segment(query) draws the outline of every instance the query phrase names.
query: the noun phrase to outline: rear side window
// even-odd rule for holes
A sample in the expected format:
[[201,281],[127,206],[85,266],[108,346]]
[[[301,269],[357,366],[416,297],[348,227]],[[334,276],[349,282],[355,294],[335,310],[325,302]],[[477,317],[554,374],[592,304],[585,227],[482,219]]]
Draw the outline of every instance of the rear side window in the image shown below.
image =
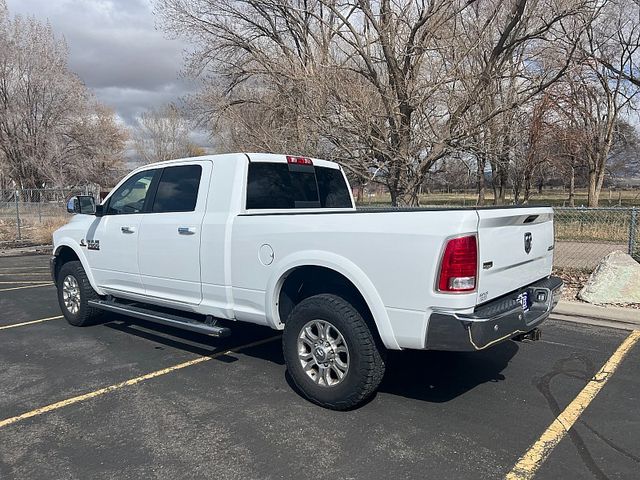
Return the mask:
[[351,198],[342,171],[335,169],[316,167],[316,175],[320,200],[322,207],[331,208],[352,208]]
[[195,210],[202,169],[200,165],[186,165],[182,166],[168,167],[163,170],[159,182],[152,209],[153,213],[174,212],[186,212]]
[[346,183],[340,170],[321,167],[302,165],[292,165],[281,163],[260,163],[250,163],[248,172],[247,209],[284,209],[307,208],[351,208],[351,201]]

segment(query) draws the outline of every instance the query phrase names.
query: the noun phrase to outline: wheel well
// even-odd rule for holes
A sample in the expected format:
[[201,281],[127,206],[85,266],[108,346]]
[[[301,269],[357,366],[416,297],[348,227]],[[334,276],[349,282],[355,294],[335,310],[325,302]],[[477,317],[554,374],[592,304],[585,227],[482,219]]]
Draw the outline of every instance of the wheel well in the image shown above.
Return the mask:
[[[303,300],[314,295],[326,293],[334,294],[348,301],[360,312],[367,322],[373,322],[373,316],[363,296],[354,284],[342,274],[328,268],[316,266],[303,266],[290,271],[283,284],[278,297],[278,312],[280,321],[284,323],[295,306]],[[373,331],[377,334],[377,329],[373,323]]]
[[75,252],[71,247],[66,246],[62,246],[56,253],[55,272],[55,278],[57,282],[57,280],[59,271],[64,264],[70,261],[75,261],[80,259]]

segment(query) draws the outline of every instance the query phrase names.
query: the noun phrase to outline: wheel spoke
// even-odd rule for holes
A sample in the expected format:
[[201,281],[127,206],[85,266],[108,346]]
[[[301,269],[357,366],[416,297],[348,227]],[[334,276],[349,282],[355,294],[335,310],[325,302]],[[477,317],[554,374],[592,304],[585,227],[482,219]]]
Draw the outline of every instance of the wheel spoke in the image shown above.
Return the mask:
[[305,336],[310,343],[312,344],[319,339],[319,336],[315,335],[312,331],[312,329],[313,325],[309,325],[305,327],[303,331]]
[[326,339],[326,335],[324,322],[320,321],[316,321],[315,324],[316,328],[318,332],[318,336],[321,340],[325,340]]
[[309,351],[313,349],[314,345],[312,341],[308,338],[307,339],[306,335],[299,338],[300,342],[301,343],[305,346],[308,347]]
[[335,329],[330,323],[326,322],[324,326],[324,336],[325,340],[327,340],[331,342],[333,342],[333,338],[331,336],[331,332],[329,331],[334,330],[335,332]]
[[324,383],[325,386],[329,386],[331,385],[330,374],[329,376],[330,370],[329,368],[323,368],[322,371],[322,379]]
[[304,361],[311,361],[313,358],[313,354],[310,352],[299,352],[299,358]]
[[338,379],[338,381],[341,381],[345,374],[345,371],[340,370],[335,364],[331,366],[331,370],[335,373]]
[[334,365],[335,365],[339,368],[345,372],[348,368],[348,363],[343,361],[340,357],[335,357],[334,360]]

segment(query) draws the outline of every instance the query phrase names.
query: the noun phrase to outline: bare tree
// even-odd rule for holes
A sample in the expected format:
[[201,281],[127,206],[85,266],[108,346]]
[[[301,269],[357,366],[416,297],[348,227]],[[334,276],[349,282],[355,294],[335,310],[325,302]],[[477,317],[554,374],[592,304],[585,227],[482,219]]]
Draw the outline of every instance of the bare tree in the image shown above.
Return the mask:
[[[157,9],[169,31],[191,38],[197,49],[189,61],[190,73],[205,77],[206,92],[196,100],[200,112],[220,131],[269,147],[296,147],[306,153],[325,155],[340,161],[352,173],[366,182],[373,177],[387,185],[393,202],[417,203],[421,186],[436,163],[455,151],[466,149],[465,143],[495,117],[505,113],[544,90],[561,76],[567,61],[545,61],[551,58],[568,59],[581,32],[589,0],[487,0],[434,0],[415,2],[348,0],[339,4],[332,0],[156,0]],[[491,102],[508,83],[511,89],[502,101]]]
[[[607,170],[607,165],[616,136],[616,128],[623,112],[631,106],[638,95],[638,89],[622,78],[614,74],[602,64],[588,59],[577,64],[563,82],[563,89],[557,99],[561,112],[565,115],[566,121],[582,138],[582,159],[588,168],[588,206],[593,207],[597,206]],[[591,30],[587,46],[592,52],[598,49],[597,38]]]
[[108,170],[121,161],[124,148],[124,132],[114,119],[113,113],[99,105],[78,78],[68,69],[66,44],[54,35],[49,25],[41,23],[32,18],[10,17],[4,1],[0,0],[0,171],[17,186],[30,188],[53,184],[59,186],[99,179],[103,170]]
[[609,70],[611,74],[619,77],[635,86],[640,88],[640,0],[609,0],[604,8],[604,20],[598,24],[599,48],[595,50],[587,48],[586,53],[594,58]]
[[159,110],[151,110],[140,115],[134,137],[134,146],[143,164],[191,156],[197,156],[199,152],[196,145],[190,141],[189,136],[191,130],[190,125],[175,105],[169,105]]

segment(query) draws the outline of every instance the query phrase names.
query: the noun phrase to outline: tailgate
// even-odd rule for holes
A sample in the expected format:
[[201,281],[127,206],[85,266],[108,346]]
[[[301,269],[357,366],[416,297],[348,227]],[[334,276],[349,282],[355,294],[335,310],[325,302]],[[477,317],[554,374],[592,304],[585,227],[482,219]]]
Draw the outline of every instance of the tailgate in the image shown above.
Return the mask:
[[551,207],[533,207],[525,208],[478,209],[479,276],[478,285],[478,303],[482,303],[518,289],[549,275],[552,269],[554,244],[553,211]]

